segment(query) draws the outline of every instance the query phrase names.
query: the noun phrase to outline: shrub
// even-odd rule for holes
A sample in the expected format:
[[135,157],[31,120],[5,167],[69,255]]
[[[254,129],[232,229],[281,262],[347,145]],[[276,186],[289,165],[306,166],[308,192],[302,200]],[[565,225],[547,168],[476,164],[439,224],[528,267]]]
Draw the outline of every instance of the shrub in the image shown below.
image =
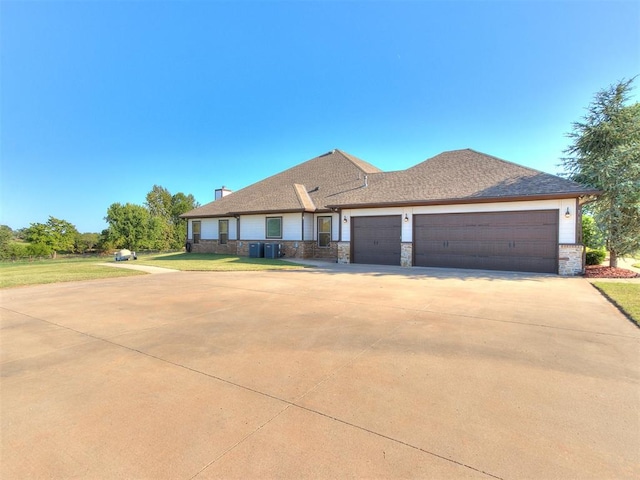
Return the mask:
[[586,265],[600,265],[604,260],[606,256],[606,251],[603,249],[588,249],[586,253]]
[[601,249],[604,245],[604,240],[603,236],[598,227],[593,217],[586,215],[582,215],[582,226],[583,244],[587,247],[591,249]]
[[20,242],[10,242],[7,246],[7,248],[1,252],[1,256],[3,260],[15,260],[30,257],[27,248],[28,244]]

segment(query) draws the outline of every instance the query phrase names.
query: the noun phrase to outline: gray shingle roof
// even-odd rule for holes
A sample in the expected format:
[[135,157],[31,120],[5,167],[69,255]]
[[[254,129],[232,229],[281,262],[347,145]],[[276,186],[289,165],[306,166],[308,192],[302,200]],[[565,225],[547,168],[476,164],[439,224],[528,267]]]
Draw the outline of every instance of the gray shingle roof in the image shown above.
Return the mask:
[[250,213],[277,213],[302,211],[313,212],[319,210],[326,210],[328,199],[340,193],[361,186],[365,175],[381,172],[378,168],[362,160],[338,150],[333,150],[226,196],[220,199],[183,214],[184,218],[227,216]]
[[493,200],[576,197],[598,192],[570,180],[529,168],[469,149],[444,152],[406,170],[370,175],[368,187],[340,194],[333,197],[328,205],[334,207],[361,206],[367,204],[379,205],[472,202]]
[[[470,202],[495,200],[549,198],[568,198],[599,193],[582,185],[560,177],[525,167],[469,149],[445,152],[405,170],[390,172],[384,172],[364,161],[339,150],[334,150],[284,171],[182,215],[187,218],[253,213],[265,213],[326,210],[331,207],[355,207],[369,205],[389,205]],[[366,174],[367,186],[363,185]]]

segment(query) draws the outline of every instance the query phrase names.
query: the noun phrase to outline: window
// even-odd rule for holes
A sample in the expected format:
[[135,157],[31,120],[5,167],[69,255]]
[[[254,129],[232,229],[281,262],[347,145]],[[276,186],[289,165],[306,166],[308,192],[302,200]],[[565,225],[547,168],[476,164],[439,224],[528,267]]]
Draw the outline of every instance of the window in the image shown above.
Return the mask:
[[318,217],[318,239],[317,239],[319,247],[329,247],[331,241],[332,219],[330,216],[325,217]]
[[266,217],[266,239],[282,239],[282,217]]
[[227,244],[228,240],[228,233],[229,221],[227,220],[219,220],[219,244]]
[[193,243],[196,244],[200,243],[201,229],[201,221],[193,221],[192,224],[192,229]]

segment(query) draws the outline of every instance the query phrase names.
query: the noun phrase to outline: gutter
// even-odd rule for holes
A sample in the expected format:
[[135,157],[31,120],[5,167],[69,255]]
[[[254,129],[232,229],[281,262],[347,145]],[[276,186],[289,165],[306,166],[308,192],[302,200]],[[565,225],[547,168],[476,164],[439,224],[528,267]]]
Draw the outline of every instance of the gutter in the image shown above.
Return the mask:
[[[327,205],[329,209],[366,208],[393,207],[394,206],[421,206],[440,205],[463,204],[490,203],[501,203],[519,201],[527,201],[557,199],[578,198],[583,198],[587,195],[594,197],[598,196],[603,192],[595,190],[590,191],[568,193],[556,193],[525,196],[497,197],[472,197],[449,199],[421,200],[412,200],[392,202],[379,202]],[[595,201],[595,198],[589,201]]]

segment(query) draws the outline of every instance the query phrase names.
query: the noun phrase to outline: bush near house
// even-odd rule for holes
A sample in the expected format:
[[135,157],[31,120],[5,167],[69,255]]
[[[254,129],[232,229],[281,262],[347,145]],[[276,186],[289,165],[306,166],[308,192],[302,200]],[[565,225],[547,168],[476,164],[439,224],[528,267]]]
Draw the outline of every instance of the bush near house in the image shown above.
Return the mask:
[[587,249],[586,256],[586,265],[601,265],[604,260],[606,256],[606,251],[603,249]]

